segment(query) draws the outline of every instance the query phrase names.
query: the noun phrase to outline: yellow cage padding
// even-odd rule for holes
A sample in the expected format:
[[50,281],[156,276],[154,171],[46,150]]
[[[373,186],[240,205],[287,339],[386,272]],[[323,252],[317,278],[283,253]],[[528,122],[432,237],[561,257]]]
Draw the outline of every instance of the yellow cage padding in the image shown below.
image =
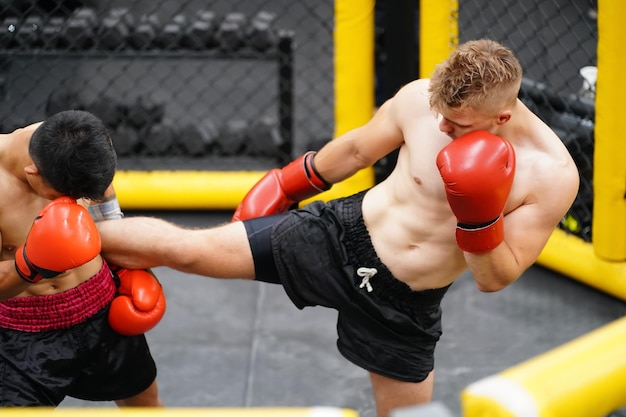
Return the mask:
[[[595,135],[593,178],[594,184],[594,203],[592,223],[593,242],[594,250],[597,256],[610,261],[626,262],[626,141],[622,133],[623,127],[622,121],[626,112],[626,85],[622,72],[626,61],[626,57],[622,51],[626,34],[623,18],[626,14],[626,3],[622,0],[600,0],[598,6],[598,74],[596,90]],[[602,280],[608,277],[597,277]]]
[[419,24],[420,38],[419,63],[419,72],[421,78],[429,78],[438,64],[445,60],[458,44],[458,0],[420,0]]
[[461,394],[461,406],[464,417],[555,417],[559,416],[576,417],[604,417],[626,405],[626,357],[625,353],[626,329],[626,318],[622,318],[563,345],[495,375],[476,381],[465,388]]
[[83,408],[19,408],[2,410],[2,415],[8,417],[45,417],[49,416],[80,417],[88,416],[93,417],[213,417],[359,417],[355,410],[329,407],[289,408],[285,407],[279,408],[262,407],[262,408],[142,408],[91,408],[87,410]]

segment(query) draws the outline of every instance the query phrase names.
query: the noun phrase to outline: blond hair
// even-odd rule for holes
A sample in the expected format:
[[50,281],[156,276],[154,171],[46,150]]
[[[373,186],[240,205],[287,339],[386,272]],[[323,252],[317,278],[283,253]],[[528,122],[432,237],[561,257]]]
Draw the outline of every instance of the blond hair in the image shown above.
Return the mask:
[[486,39],[481,39],[464,43],[458,46],[448,59],[438,66],[431,78],[429,87],[430,99],[430,108],[440,113],[447,108],[473,108],[484,113],[496,113],[506,106],[514,105],[521,84],[522,74],[521,65],[510,49],[494,41]]

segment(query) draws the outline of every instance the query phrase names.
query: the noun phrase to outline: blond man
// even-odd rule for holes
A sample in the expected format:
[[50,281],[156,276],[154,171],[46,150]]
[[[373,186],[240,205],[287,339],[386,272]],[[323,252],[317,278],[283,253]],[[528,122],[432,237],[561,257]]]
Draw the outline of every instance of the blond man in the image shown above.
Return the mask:
[[[104,253],[114,261],[132,269],[164,265],[186,272],[220,278],[242,278],[280,284],[298,308],[319,305],[338,310],[338,349],[345,358],[370,372],[378,416],[385,417],[395,408],[431,401],[434,376],[434,348],[441,334],[441,300],[452,283],[469,268],[480,292],[499,291],[514,282],[535,261],[555,227],[571,205],[578,191],[578,169],[556,134],[517,98],[522,78],[522,68],[510,49],[488,39],[462,43],[436,70],[432,78],[410,82],[382,106],[368,123],[333,140],[317,153],[309,152],[285,167],[268,172],[246,195],[230,224],[203,230],[187,230],[158,219],[141,217],[100,223]],[[366,191],[328,202],[317,201],[297,210],[294,205],[369,166],[399,147],[397,164],[388,178]]]

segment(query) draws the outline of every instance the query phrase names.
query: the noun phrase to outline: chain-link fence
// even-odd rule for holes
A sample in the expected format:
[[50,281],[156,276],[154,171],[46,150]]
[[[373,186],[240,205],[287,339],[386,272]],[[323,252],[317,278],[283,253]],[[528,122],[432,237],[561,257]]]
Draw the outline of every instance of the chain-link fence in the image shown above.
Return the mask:
[[550,126],[554,129],[570,151],[579,169],[581,180],[579,193],[573,206],[561,227],[581,237],[587,241],[591,241],[591,229],[593,198],[592,175],[593,177],[595,70],[597,63],[597,0],[533,0],[522,2],[511,0],[492,2],[484,0],[459,0],[459,42],[474,38],[487,37],[500,41],[512,49],[520,60],[525,72],[520,98]]
[[44,118],[54,112],[70,108],[84,108],[100,116],[110,128],[119,155],[121,169],[164,169],[195,168],[208,170],[253,169],[281,163],[321,140],[329,140],[333,130],[333,2],[275,0],[209,1],[188,1],[13,0],[0,2],[0,100],[1,127],[4,132]]
[[[264,169],[287,160],[330,139],[334,128],[333,59],[334,1],[244,0],[233,2],[222,0],[198,1],[0,0],[0,128],[6,132],[66,108],[86,108],[101,117],[112,130],[120,158],[120,169]],[[528,2],[473,0],[460,0],[459,5],[459,41],[488,36],[514,49],[525,70],[521,98],[557,132],[572,154],[581,172],[581,188],[573,208],[561,226],[590,242],[591,234],[594,111],[594,81],[585,82],[581,70],[595,68],[597,36],[596,0],[532,0]]]

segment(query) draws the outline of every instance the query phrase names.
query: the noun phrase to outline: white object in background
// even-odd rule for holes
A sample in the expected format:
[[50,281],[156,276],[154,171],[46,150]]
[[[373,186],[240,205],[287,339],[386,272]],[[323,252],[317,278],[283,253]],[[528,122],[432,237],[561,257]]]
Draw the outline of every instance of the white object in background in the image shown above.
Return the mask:
[[597,66],[584,66],[579,69],[579,73],[583,79],[583,84],[581,89],[579,95],[584,98],[594,99],[595,95],[597,75]]

